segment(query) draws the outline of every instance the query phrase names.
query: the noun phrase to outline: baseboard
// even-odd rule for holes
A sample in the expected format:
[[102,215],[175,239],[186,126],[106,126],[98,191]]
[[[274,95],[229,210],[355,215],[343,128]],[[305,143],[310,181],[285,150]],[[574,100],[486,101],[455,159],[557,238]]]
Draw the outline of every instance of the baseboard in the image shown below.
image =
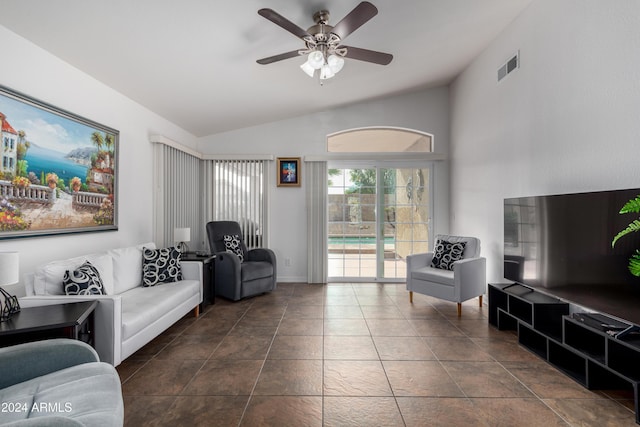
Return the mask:
[[282,283],[307,283],[307,277],[305,276],[282,276],[278,275],[277,280],[277,282]]

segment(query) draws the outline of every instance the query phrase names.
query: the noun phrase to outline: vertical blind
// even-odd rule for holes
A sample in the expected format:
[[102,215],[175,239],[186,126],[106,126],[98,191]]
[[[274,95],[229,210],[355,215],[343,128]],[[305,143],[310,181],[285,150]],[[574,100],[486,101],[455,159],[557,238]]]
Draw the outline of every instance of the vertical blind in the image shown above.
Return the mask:
[[307,283],[326,283],[327,279],[328,252],[327,243],[327,205],[328,201],[327,190],[328,175],[327,174],[327,161],[316,161],[314,162],[306,162],[305,169],[305,177],[307,184],[307,196],[306,200],[307,208],[307,240],[308,244],[307,261]]
[[200,168],[201,160],[192,155],[164,144],[156,144],[154,149],[155,157],[155,190],[154,195],[156,208],[154,213],[155,239],[157,244],[162,247],[170,246],[175,244],[173,234],[175,228],[191,228],[191,241],[187,243],[191,251],[202,249],[205,228],[202,219],[202,202]]
[[206,222],[217,220],[232,220],[240,223],[246,245],[249,249],[259,247],[268,247],[267,212],[267,175],[265,171],[267,165],[264,160],[205,160],[204,165],[204,192],[206,196],[205,214]]

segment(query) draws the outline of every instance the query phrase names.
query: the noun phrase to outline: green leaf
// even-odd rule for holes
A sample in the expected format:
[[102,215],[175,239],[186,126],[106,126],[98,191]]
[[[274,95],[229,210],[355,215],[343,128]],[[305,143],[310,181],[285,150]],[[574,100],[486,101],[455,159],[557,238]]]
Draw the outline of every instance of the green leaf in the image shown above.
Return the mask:
[[632,274],[637,277],[640,277],[640,250],[636,250],[636,253],[635,253],[630,257],[629,262],[628,268],[631,273]]
[[614,247],[617,240],[626,235],[636,231],[640,231],[640,220],[636,219],[631,223],[625,229],[621,231],[613,238],[612,243],[612,247]]
[[628,201],[621,209],[619,213],[622,214],[634,212],[636,213],[640,212],[640,195],[633,199]]

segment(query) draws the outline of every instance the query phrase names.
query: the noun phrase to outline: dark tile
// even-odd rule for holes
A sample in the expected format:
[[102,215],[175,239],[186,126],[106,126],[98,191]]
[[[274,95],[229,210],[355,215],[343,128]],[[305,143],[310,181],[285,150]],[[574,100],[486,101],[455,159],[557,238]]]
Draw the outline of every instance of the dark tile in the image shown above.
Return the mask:
[[324,426],[328,427],[369,426],[386,427],[405,426],[394,398],[390,397],[325,397],[324,402]]
[[629,409],[617,402],[609,399],[545,399],[544,402],[552,409],[572,425],[588,425],[611,426],[621,427],[626,426],[630,427],[636,425],[635,420],[635,414]]
[[194,323],[184,330],[183,335],[225,335],[231,330],[238,320],[233,318],[218,318],[206,316],[194,322]]
[[439,360],[468,361],[493,361],[493,358],[470,339],[466,337],[425,337],[424,340]]
[[253,396],[250,401],[240,425],[248,427],[258,426],[299,427],[322,427],[322,397],[318,396]]
[[321,305],[304,305],[292,304],[290,303],[285,311],[284,320],[293,319],[322,319],[324,316],[324,307]]
[[286,309],[287,305],[282,303],[266,305],[267,301],[262,301],[261,300],[262,304],[257,302],[248,309],[245,316],[250,318],[271,319],[278,319],[278,320],[282,318]]
[[202,366],[204,362],[203,360],[154,360],[150,361],[134,374],[128,381],[123,384],[123,395],[176,395],[180,393]]
[[393,301],[386,295],[382,294],[383,295],[358,295],[357,298],[359,304],[363,306],[372,306],[376,305],[381,306],[388,306],[393,305]]
[[[416,397],[398,397],[397,402],[401,413],[407,427],[423,427],[428,419],[428,426],[439,427],[464,426],[483,426],[488,427],[496,424],[491,424],[487,421],[485,416],[478,412],[470,400],[465,398],[438,398]],[[501,425],[508,426],[508,424],[498,424]]]
[[341,361],[325,360],[324,365],[324,396],[391,396],[392,394],[382,364],[378,361]]
[[240,421],[245,407],[249,398],[248,396],[178,396],[174,402],[169,408],[165,408],[165,413],[162,424],[169,426],[236,426]]
[[116,369],[120,377],[121,382],[124,383],[150,360],[150,357],[138,356],[135,354],[124,360],[121,364],[116,367]]
[[375,336],[373,339],[381,360],[435,360],[435,356],[421,337],[389,337]]
[[351,305],[351,306],[360,304],[355,295],[351,294],[344,294],[342,295],[327,295],[325,298],[325,305],[336,306],[347,306]]
[[326,336],[324,340],[324,360],[379,360],[378,353],[371,337],[367,336],[339,336]]
[[515,378],[498,362],[458,362],[449,361],[441,363],[453,379],[468,397],[533,397],[533,395],[522,383]]
[[363,314],[366,319],[404,319],[404,317],[400,311],[396,307],[392,305],[361,305],[361,309]]
[[323,319],[312,319],[290,318],[284,318],[281,322],[278,328],[277,335],[323,335]]
[[273,336],[276,332],[281,319],[278,318],[257,318],[243,317],[233,328],[229,333],[231,335],[256,336]]
[[276,335],[269,351],[268,358],[271,359],[323,359],[323,336],[296,336]]
[[441,317],[438,319],[408,319],[410,324],[419,336],[426,337],[462,337],[464,336],[463,332],[456,327],[450,322]]
[[538,399],[532,398],[472,398],[471,400],[478,414],[491,426],[517,426],[546,427],[568,427],[571,425],[590,425],[599,426],[605,424],[568,424],[551,409]]
[[363,319],[364,317],[360,305],[352,305],[350,306],[326,306],[324,309],[325,319]]
[[157,354],[175,339],[176,339],[178,335],[172,334],[161,334],[135,352],[132,356],[143,357],[149,358],[153,357]]
[[369,318],[365,320],[372,336],[417,336],[417,334],[408,321],[403,319],[373,319]]
[[517,340],[507,339],[509,340],[492,338],[472,338],[472,341],[497,361],[512,362],[518,361],[525,362],[533,362],[541,359],[517,343]]
[[123,396],[124,408],[124,427],[154,426],[162,426],[167,412],[175,400],[177,396],[128,396]]
[[263,361],[259,360],[212,360],[206,362],[202,368],[184,390],[183,395],[225,395],[230,396],[249,395],[253,389],[261,369]]
[[271,344],[272,338],[268,336],[253,336],[227,335],[222,341],[219,347],[212,355],[212,359],[245,360],[264,360]]
[[322,395],[322,361],[318,360],[279,360],[269,359],[265,363],[255,388],[254,395],[302,395],[307,396]]
[[180,360],[187,359],[208,359],[221,342],[224,337],[219,335],[184,335],[178,337],[158,353],[154,359],[176,359]]
[[519,362],[517,363],[503,364],[508,370],[513,375],[539,397],[543,399],[551,398],[556,399],[583,398],[592,399],[601,397],[597,392],[591,391],[581,385],[552,367],[544,363],[537,363]]
[[438,361],[383,361],[384,368],[392,388],[395,396],[449,397],[463,397],[464,395],[461,390],[441,365]]
[[324,335],[350,335],[348,336],[364,335],[369,336],[370,334],[367,324],[364,319],[351,319],[332,318],[324,320]]

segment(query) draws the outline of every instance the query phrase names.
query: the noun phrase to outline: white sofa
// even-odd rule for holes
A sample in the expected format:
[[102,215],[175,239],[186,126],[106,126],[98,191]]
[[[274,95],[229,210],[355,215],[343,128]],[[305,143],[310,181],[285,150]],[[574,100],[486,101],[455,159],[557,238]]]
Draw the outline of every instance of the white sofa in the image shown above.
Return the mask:
[[[24,279],[26,296],[19,299],[22,307],[39,306],[78,301],[97,300],[99,303],[95,311],[94,337],[96,350],[101,360],[116,366],[191,311],[198,315],[198,308],[203,299],[202,274],[202,263],[191,261],[181,261],[183,280],[149,287],[142,287],[142,247],[155,249],[154,242],[140,245],[110,250],[103,252],[49,263],[39,267],[32,273],[25,275]],[[98,270],[103,283],[106,295],[68,296],[64,294],[62,282],[65,271],[75,269],[86,261],[91,262]]]

